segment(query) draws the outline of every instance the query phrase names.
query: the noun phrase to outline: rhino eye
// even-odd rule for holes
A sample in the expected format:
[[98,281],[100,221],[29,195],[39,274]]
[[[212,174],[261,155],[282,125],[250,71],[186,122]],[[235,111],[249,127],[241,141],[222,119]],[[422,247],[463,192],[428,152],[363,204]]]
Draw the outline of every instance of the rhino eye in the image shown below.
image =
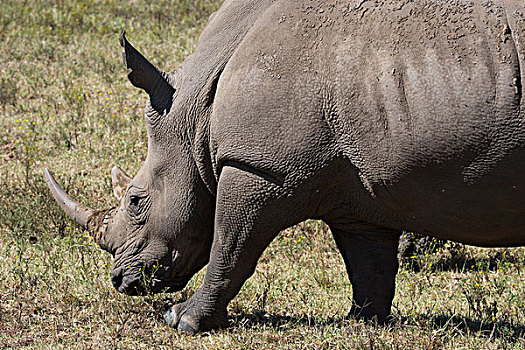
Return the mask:
[[138,196],[133,195],[131,196],[130,197],[130,205],[135,207],[138,206],[140,199],[140,197]]

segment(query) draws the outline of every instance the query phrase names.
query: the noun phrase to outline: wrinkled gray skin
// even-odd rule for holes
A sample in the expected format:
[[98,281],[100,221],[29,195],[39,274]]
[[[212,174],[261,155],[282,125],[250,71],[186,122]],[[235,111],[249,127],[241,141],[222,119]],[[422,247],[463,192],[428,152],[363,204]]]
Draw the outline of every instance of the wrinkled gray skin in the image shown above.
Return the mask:
[[[116,167],[113,172],[115,194],[121,198],[118,208],[97,212],[73,202],[47,172],[47,179],[58,202],[73,219],[90,230],[98,243],[116,257],[112,280],[118,291],[131,294],[144,291],[181,290],[192,275],[208,263],[204,284],[189,300],[174,306],[165,314],[168,322],[182,331],[195,332],[227,326],[226,306],[254,271],[258,258],[280,230],[308,218],[322,219],[329,225],[346,264],[353,289],[353,313],[382,321],[389,316],[398,265],[395,249],[402,229],[480,246],[513,246],[525,244],[525,182],[525,131],[522,92],[525,76],[521,72],[525,57],[525,8],[513,0],[475,1],[429,0],[339,1],[227,0],[218,12],[211,16],[194,53],[178,68],[165,74],[151,65],[122,37],[130,81],[151,96],[145,115],[149,139],[147,160],[133,180]],[[153,274],[151,285],[141,285],[139,267]]]

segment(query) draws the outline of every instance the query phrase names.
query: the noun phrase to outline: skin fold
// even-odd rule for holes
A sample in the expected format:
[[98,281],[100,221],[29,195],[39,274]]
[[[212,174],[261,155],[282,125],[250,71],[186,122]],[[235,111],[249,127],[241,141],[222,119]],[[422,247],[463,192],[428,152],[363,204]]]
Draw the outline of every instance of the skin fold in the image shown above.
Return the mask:
[[[98,212],[74,203],[60,188],[49,171],[45,175],[55,198],[65,211],[93,234],[98,244],[116,257],[112,281],[116,289],[127,294],[181,290],[196,271],[208,264],[203,285],[190,299],[167,310],[166,322],[180,330],[193,333],[227,326],[227,305],[251,275],[262,252],[281,230],[309,218],[323,219],[329,226],[344,260],[353,288],[352,314],[385,322],[390,312],[397,270],[397,242],[403,229],[479,246],[515,246],[525,244],[525,219],[522,214],[525,198],[525,135],[523,94],[525,58],[525,7],[515,0],[476,1],[428,0],[339,1],[229,0],[210,18],[194,53],[177,69],[165,73],[152,65],[121,35],[129,81],[149,94],[145,115],[149,141],[147,160],[133,179],[116,166],[111,175],[120,206]],[[146,286],[140,280],[142,268],[153,276]]]

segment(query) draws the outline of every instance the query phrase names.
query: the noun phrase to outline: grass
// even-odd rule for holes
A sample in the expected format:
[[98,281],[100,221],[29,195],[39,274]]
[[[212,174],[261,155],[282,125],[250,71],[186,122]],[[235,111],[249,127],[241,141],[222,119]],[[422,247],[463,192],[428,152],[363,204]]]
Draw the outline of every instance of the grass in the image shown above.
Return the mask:
[[130,173],[136,173],[145,157],[147,140],[142,116],[146,95],[128,83],[117,35],[126,28],[129,40],[162,69],[173,69],[191,52],[209,15],[222,1],[163,0],[152,3],[141,1],[9,1],[3,0],[0,7],[0,348],[70,349],[99,348],[147,349],[152,348],[253,349],[294,348],[436,349],[525,348],[524,249],[481,249],[448,243],[437,251],[421,252],[402,260],[393,310],[393,322],[385,327],[345,318],[350,306],[351,290],[341,258],[325,225],[316,221],[306,222],[282,232],[263,255],[255,273],[228,307],[235,327],[227,330],[194,336],[179,334],[164,324],[161,318],[163,307],[187,298],[200,286],[204,273],[199,273],[181,293],[130,298],[114,291],[109,278],[112,262],[109,255],[97,249],[85,233],[65,218],[51,198],[42,178],[43,167],[51,168],[74,197],[97,208],[115,203],[110,190],[110,168],[117,164]]

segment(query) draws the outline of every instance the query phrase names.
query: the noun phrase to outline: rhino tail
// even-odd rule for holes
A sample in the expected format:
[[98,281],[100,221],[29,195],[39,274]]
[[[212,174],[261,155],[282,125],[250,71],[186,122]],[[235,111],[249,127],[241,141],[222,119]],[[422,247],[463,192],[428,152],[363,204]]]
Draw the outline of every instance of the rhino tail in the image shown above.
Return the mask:
[[150,96],[151,100],[161,104],[168,104],[175,90],[169,81],[167,73],[157,68],[150,62],[137,50],[128,42],[125,36],[125,31],[122,31],[120,38],[120,45],[124,48],[123,57],[125,66],[129,69],[128,78],[133,85],[146,91]]

